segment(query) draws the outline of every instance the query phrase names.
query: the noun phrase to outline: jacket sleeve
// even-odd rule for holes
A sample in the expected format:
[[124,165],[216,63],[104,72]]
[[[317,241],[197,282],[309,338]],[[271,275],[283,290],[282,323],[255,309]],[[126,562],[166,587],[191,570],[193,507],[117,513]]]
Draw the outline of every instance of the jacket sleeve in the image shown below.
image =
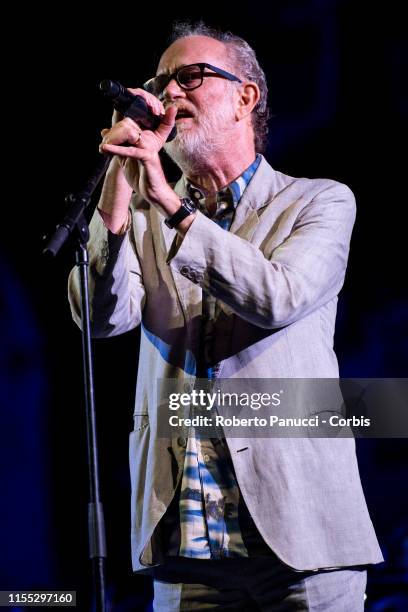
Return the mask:
[[278,328],[288,325],[305,316],[337,295],[343,285],[348,256],[350,239],[355,217],[355,199],[348,186],[331,181],[329,186],[320,191],[300,212],[288,237],[266,258],[260,249],[244,239],[224,230],[211,220],[199,213],[187,232],[180,246],[170,250],[168,261],[175,273],[184,275],[230,307],[238,316],[262,328]]
[[[132,229],[123,235],[115,235],[106,228],[99,213],[95,211],[90,226],[90,239],[88,243],[89,259],[89,282],[92,337],[106,337],[121,334],[134,328],[140,323],[145,297],[141,268],[132,237]],[[68,293],[73,319],[81,328],[81,313],[79,271],[75,268],[71,271],[68,281]]]

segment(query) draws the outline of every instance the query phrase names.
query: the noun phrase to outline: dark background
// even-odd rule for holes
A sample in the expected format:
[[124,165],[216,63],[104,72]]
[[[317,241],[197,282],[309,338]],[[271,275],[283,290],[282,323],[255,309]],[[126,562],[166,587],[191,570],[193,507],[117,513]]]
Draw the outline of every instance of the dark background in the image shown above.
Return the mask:
[[[327,177],[347,183],[355,193],[358,209],[346,282],[339,303],[336,346],[343,377],[404,377],[407,373],[407,314],[408,306],[405,208],[407,92],[404,88],[407,72],[406,22],[397,3],[370,4],[330,0],[280,1],[242,5],[210,4],[200,10],[189,7],[112,7],[85,21],[82,6],[24,10],[25,31],[8,50],[12,58],[19,44],[21,61],[14,70],[23,108],[19,115],[4,115],[6,124],[23,127],[17,153],[10,161],[16,178],[6,173],[4,183],[13,187],[2,208],[5,213],[0,254],[1,287],[0,350],[1,433],[0,589],[77,589],[80,609],[88,609],[90,584],[87,557],[87,476],[80,334],[72,322],[66,298],[66,278],[74,260],[66,248],[56,263],[41,258],[41,236],[51,230],[63,211],[65,193],[79,188],[96,161],[100,129],[109,125],[111,109],[98,93],[98,81],[108,77],[134,87],[153,75],[174,19],[202,17],[207,23],[243,36],[255,49],[268,78],[272,114],[267,159],[277,169],[294,176]],[[150,597],[150,580],[131,576],[129,542],[129,481],[127,467],[127,438],[132,426],[132,406],[138,355],[137,330],[121,337],[95,342],[96,386],[103,493],[106,514],[109,556],[109,596],[116,610],[141,610]],[[407,493],[407,440],[358,440],[361,473],[368,504],[387,563],[369,570],[369,611],[408,610],[403,594],[408,575]]]

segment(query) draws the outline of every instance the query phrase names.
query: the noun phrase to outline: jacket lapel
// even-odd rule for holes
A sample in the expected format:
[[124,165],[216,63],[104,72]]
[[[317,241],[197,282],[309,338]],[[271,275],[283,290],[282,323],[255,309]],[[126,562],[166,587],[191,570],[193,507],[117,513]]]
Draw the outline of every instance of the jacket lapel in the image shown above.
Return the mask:
[[249,184],[245,190],[238,205],[230,231],[238,236],[250,241],[257,226],[260,220],[259,211],[271,202],[275,195],[277,188],[275,177],[275,172],[262,155],[262,158],[258,168]]

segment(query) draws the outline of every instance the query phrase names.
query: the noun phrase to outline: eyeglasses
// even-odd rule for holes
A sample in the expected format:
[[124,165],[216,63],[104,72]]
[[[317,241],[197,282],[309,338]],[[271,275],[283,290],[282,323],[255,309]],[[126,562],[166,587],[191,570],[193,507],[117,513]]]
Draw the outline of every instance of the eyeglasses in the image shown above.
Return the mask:
[[[223,78],[241,83],[241,79],[228,72],[207,63],[195,63],[197,64],[186,65],[179,68],[172,74],[162,74],[152,78],[143,84],[143,88],[157,97],[162,97],[164,90],[172,79],[175,79],[178,85],[184,90],[190,91],[198,88],[202,85],[204,77],[214,77]],[[205,72],[205,67],[213,71],[214,72]]]

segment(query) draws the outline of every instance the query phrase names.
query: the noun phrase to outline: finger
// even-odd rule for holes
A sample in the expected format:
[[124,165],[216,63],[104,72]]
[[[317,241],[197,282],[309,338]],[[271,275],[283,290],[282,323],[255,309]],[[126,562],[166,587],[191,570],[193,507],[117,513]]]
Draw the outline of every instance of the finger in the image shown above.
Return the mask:
[[160,116],[165,114],[165,110],[163,105],[161,101],[157,97],[141,88],[129,88],[128,90],[134,95],[140,96],[144,99],[146,103],[153,113]]
[[127,142],[131,145],[137,145],[139,142],[141,138],[142,133],[141,131],[137,133],[137,134],[129,136],[127,140]]
[[134,143],[138,138],[141,130],[137,123],[131,119],[127,117],[120,122],[116,124],[109,130],[107,130],[103,136],[102,144],[112,144],[119,145],[127,141]]
[[109,129],[105,128],[106,129],[102,129],[100,133],[102,137],[104,137],[106,133],[107,134],[109,131]]
[[146,155],[146,151],[132,146],[127,146],[125,147],[117,145],[113,145],[103,144],[100,148],[101,153],[109,153],[123,157],[141,159]]
[[142,129],[136,121],[130,117],[125,117],[122,121],[123,126],[125,126],[125,128],[128,132],[130,134],[135,135],[142,131]]
[[175,124],[175,118],[177,114],[177,107],[173,105],[168,107],[164,116],[162,119],[160,124],[154,133],[158,136],[165,142],[167,138],[171,132]]

